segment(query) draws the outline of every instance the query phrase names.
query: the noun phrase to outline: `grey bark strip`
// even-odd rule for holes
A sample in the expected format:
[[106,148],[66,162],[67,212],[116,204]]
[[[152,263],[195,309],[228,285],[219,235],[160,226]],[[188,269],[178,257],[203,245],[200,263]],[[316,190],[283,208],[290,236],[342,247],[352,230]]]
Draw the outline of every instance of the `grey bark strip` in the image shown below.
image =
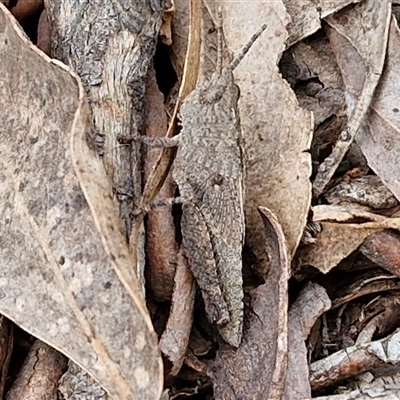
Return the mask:
[[164,4],[164,0],[131,1],[127,0],[69,0],[61,2],[57,0],[46,0],[46,7],[52,31],[52,44],[53,56],[61,60],[71,67],[81,77],[89,98],[96,134],[96,140],[108,174],[111,179],[115,196],[119,203],[119,214],[122,221],[125,235],[129,237],[132,227],[131,212],[138,207],[141,193],[140,143],[134,141],[124,142],[125,138],[136,137],[141,133],[143,104],[147,71],[154,52]]

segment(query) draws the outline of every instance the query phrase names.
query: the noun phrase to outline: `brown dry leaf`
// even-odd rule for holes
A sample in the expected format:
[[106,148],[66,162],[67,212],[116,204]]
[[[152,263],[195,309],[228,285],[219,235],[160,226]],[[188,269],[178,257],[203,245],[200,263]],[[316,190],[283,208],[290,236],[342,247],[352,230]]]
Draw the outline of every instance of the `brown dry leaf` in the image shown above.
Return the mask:
[[162,388],[162,366],[155,334],[134,271],[134,264],[126,244],[112,198],[112,191],[102,163],[91,146],[93,133],[88,106],[80,80],[62,64],[51,60],[31,44],[4,6],[0,5],[1,46],[0,51],[1,74],[0,97],[3,119],[0,125],[0,209],[3,222],[0,226],[1,247],[0,312],[27,331],[65,354],[87,371],[114,397],[120,399],[158,399]]
[[[167,301],[171,300],[174,283],[174,278],[177,261],[177,255],[179,247],[175,239],[175,228],[173,218],[171,213],[172,209],[171,205],[164,205],[148,212],[146,223],[146,283],[151,292],[153,298],[158,301]],[[144,129],[147,136],[152,138],[159,137],[164,137],[167,130],[167,117],[164,106],[164,97],[157,85],[155,69],[151,68],[148,75],[146,98],[144,108]],[[144,174],[146,181],[151,174],[160,156],[162,150],[154,148],[146,148],[145,165],[145,172]],[[175,194],[175,185],[170,174],[168,175],[156,199],[164,199],[173,198]]]
[[320,165],[313,184],[314,197],[317,197],[324,192],[326,187],[353,141],[362,124],[372,100],[373,95],[382,73],[386,52],[391,14],[391,1],[384,1],[366,0],[361,3],[348,8],[326,18],[327,26],[326,31],[341,70],[344,83],[346,87],[348,122],[345,128],[340,134],[331,154]]
[[286,44],[289,46],[311,35],[321,28],[321,19],[322,19],[340,10],[350,4],[364,1],[362,0],[338,0],[334,1],[328,0],[304,0],[300,1],[282,0],[291,18],[291,22],[288,26],[289,37]]
[[194,278],[187,262],[181,252],[178,255],[178,264],[175,276],[175,284],[170,315],[165,329],[160,340],[160,349],[168,358],[172,363],[172,367],[170,373],[171,377],[177,375],[182,365],[188,345],[193,319],[193,315],[195,292]]
[[308,378],[309,374],[307,355],[306,341],[312,328],[319,317],[331,308],[331,302],[324,288],[320,285],[309,282],[303,289],[299,296],[290,308],[288,318],[288,363],[285,387],[285,391],[282,399],[287,400],[303,400],[307,398],[311,398],[311,389]]
[[387,55],[385,67],[380,81],[374,95],[374,98],[365,122],[356,139],[360,146],[367,160],[369,165],[396,197],[400,201],[400,165],[398,161],[400,156],[400,143],[399,139],[400,125],[400,104],[398,94],[399,89],[400,63],[400,32],[394,17],[391,22]]
[[44,4],[43,0],[15,0],[10,2],[10,10],[14,17],[21,23],[27,20],[43,9]]
[[340,261],[349,255],[363,243],[365,239],[374,233],[387,229],[393,229],[400,230],[400,218],[387,218],[377,215],[375,221],[363,223],[346,223],[320,222],[322,229],[321,233],[318,234],[316,242],[312,244],[306,245],[300,248],[297,255],[301,265],[311,265],[320,270],[321,272],[326,273],[336,266]]
[[382,232],[376,233],[367,238],[360,248],[361,253],[375,263],[398,277],[400,277],[400,236],[398,232],[390,231],[384,231]]
[[280,399],[284,390],[287,361],[287,310],[288,306],[287,283],[289,276],[289,257],[287,253],[287,245],[282,229],[273,213],[264,207],[260,207],[260,213],[262,217],[268,239],[265,249],[271,261],[271,267],[268,280],[250,293],[251,299],[251,311],[244,325],[249,328],[245,330],[242,342],[238,349],[234,349],[226,344],[218,351],[216,359],[209,373],[213,382],[215,400],[254,399]]
[[350,222],[362,219],[366,221],[377,222],[382,221],[386,218],[381,215],[370,212],[369,210],[362,207],[358,208],[353,205],[320,205],[312,207],[313,217],[313,222],[327,221],[334,222]]
[[239,103],[242,133],[244,140],[244,151],[246,176],[245,185],[246,239],[248,245],[256,253],[263,274],[268,264],[265,255],[265,229],[257,210],[260,205],[267,207],[276,214],[285,234],[288,246],[289,257],[292,256],[300,241],[306,222],[311,200],[311,186],[309,178],[311,173],[311,160],[308,151],[312,137],[313,121],[311,113],[299,107],[296,97],[287,82],[283,80],[277,66],[281,54],[284,50],[287,33],[285,27],[289,20],[282,1],[236,2],[222,1],[212,2],[213,10],[220,6],[222,10],[223,31],[228,47],[234,54],[238,54],[254,33],[265,23],[269,26],[252,47],[244,59],[234,71],[236,84],[241,88],[241,97]]

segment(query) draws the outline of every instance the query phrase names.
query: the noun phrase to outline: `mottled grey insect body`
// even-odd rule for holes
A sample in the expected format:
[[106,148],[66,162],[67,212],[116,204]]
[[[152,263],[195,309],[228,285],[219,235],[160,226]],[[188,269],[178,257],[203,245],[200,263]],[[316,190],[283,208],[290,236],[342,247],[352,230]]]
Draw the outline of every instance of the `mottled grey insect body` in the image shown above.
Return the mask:
[[243,206],[243,168],[241,146],[240,120],[237,105],[240,89],[235,85],[231,68],[226,67],[219,72],[214,73],[211,79],[196,88],[186,99],[181,109],[182,130],[180,135],[181,141],[174,164],[174,179],[178,185],[183,202],[183,215],[181,225],[184,249],[196,279],[201,289],[209,319],[217,324],[223,338],[233,346],[238,346],[241,342],[243,319],[242,254],[245,228]]
[[233,346],[238,347],[242,337],[243,315],[242,256],[245,227],[243,205],[244,196],[243,181],[244,168],[242,158],[240,122],[238,109],[239,89],[234,82],[233,71],[267,26],[263,25],[242,50],[227,67],[219,67],[210,79],[199,85],[187,96],[180,110],[182,125],[182,132],[173,138],[153,139],[141,138],[143,142],[153,146],[164,147],[178,146],[177,154],[174,162],[173,178],[179,187],[183,212],[181,221],[182,241],[184,251],[202,293],[208,317],[212,322],[216,323],[224,340]]

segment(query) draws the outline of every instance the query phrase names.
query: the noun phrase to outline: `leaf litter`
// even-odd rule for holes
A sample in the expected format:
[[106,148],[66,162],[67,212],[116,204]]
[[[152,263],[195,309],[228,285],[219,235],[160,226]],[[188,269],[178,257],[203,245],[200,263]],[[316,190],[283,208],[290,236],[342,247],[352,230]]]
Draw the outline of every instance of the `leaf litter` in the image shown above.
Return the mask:
[[[32,45],[1,4],[0,13],[3,39],[1,48],[2,78],[8,84],[1,86],[2,108],[6,117],[1,126],[1,213],[4,218],[1,228],[2,297],[0,303],[1,312],[24,329],[67,355],[88,372],[115,398],[156,398],[161,390],[162,367],[155,334],[135,275],[133,262],[124,239],[111,197],[111,190],[100,160],[88,145],[92,131],[88,108],[79,79],[62,64],[51,60]],[[19,65],[19,74],[15,75],[14,65]],[[30,82],[29,91],[26,91],[26,82]]]
[[[399,205],[397,162],[397,42],[399,34],[396,19],[390,20],[390,2],[352,1],[229,3],[225,1],[177,2],[169,3],[161,40],[172,46],[172,57],[181,85],[173,114],[168,122],[152,75],[152,89],[148,89],[147,131],[169,136],[179,132],[178,109],[186,96],[215,69],[218,13],[221,9],[223,37],[227,49],[222,58],[226,63],[264,22],[269,26],[234,72],[241,93],[239,107],[244,145],[245,177],[246,246],[243,251],[245,310],[243,338],[237,350],[224,343],[207,319],[185,258],[178,250],[182,239],[179,227],[180,208],[175,206],[151,210],[153,217],[138,212],[130,236],[131,255],[120,231],[110,188],[99,160],[87,146],[93,128],[78,79],[59,64],[38,55],[28,43],[30,67],[41,62],[44,77],[35,76],[37,82],[48,82],[52,76],[62,83],[73,82],[60,100],[52,90],[52,104],[37,111],[45,94],[20,95],[17,100],[26,117],[7,101],[3,107],[14,132],[26,132],[22,144],[39,149],[27,153],[9,134],[0,154],[7,162],[3,177],[1,206],[7,223],[0,226],[15,250],[24,237],[31,247],[2,254],[2,264],[27,268],[18,282],[9,267],[6,296],[0,300],[0,311],[26,330],[67,355],[88,372],[115,398],[125,399],[129,390],[134,398],[268,398],[275,399],[391,397],[396,389],[384,388],[378,374],[397,380],[387,366],[397,360],[398,296],[400,288],[398,277]],[[174,189],[158,194],[173,162],[175,149],[154,152],[155,167],[144,161],[148,172],[140,206],[145,210],[155,199],[172,198]],[[143,219],[146,224],[146,298],[160,340],[158,345],[135,272],[134,258]],[[105,396],[70,360],[69,376],[60,381],[65,398],[74,398],[80,387],[99,399]],[[320,185],[317,172],[350,125],[355,142],[341,147],[341,156]],[[96,334],[89,344],[80,326],[87,317]],[[163,353],[166,375],[162,397],[159,347]],[[8,77],[5,81],[15,89],[30,78]],[[117,312],[131,317],[122,319],[102,306],[112,301]],[[48,293],[59,293],[35,300],[45,281]],[[148,391],[134,384],[135,378],[153,387]],[[74,209],[73,217],[64,214],[66,201]],[[42,271],[52,266],[58,281]],[[56,323],[71,330],[60,336]],[[84,299],[91,307],[72,307]],[[32,323],[31,315],[37,320],[49,321],[48,325]],[[174,11],[173,28],[171,37],[168,23]],[[127,367],[126,354],[136,354],[129,359],[134,367]],[[71,149],[65,132],[72,132]],[[45,166],[48,159],[58,175]],[[311,204],[311,184],[314,180],[314,198]],[[77,254],[79,248],[82,259],[71,262]],[[120,364],[106,361],[108,354]],[[53,118],[62,101],[63,110]],[[13,292],[18,293],[18,300],[11,301]],[[73,264],[74,276],[66,275]],[[34,171],[26,167],[36,161]],[[46,145],[56,138],[57,146]],[[20,161],[20,168],[8,166]],[[40,219],[44,209],[48,219]],[[122,331],[130,333],[119,340]]]

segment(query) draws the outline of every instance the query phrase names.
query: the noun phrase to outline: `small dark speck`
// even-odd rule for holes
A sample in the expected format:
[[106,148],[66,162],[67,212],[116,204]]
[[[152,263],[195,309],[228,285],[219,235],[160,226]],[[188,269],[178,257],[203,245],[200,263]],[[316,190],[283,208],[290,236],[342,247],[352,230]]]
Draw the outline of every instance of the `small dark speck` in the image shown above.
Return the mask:
[[104,288],[107,289],[111,288],[112,285],[111,282],[107,282],[104,284]]
[[113,262],[117,261],[116,260],[115,254],[114,256],[111,252],[110,255],[110,256]]
[[62,265],[64,265],[65,261],[65,257],[63,256],[61,256],[59,260],[59,264]]
[[113,225],[111,224],[107,224],[109,229],[112,231],[115,231],[115,229]]
[[10,219],[8,218],[6,218],[5,221],[6,224],[9,224],[10,223]]
[[32,145],[36,144],[39,140],[39,137],[35,136],[37,137],[30,137],[30,138],[29,140]]
[[393,111],[395,113],[399,112],[399,109],[397,108],[393,108],[392,112]]
[[6,45],[8,45],[8,40],[9,39],[5,38],[4,43]]
[[24,191],[25,187],[25,183],[21,182],[19,185],[19,191],[22,192]]

